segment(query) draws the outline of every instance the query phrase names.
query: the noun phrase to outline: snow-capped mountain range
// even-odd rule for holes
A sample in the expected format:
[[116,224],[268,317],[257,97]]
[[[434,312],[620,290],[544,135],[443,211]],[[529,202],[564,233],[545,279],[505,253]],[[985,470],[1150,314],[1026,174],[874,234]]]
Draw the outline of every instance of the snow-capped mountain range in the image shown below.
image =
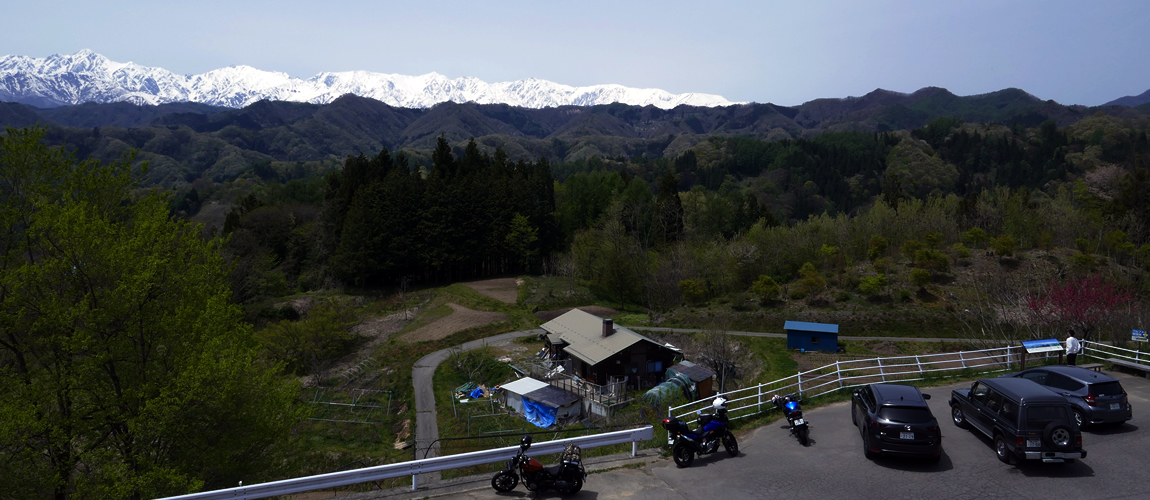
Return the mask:
[[633,105],[653,105],[667,110],[681,104],[710,107],[737,104],[717,95],[695,93],[674,94],[658,89],[636,89],[614,84],[574,87],[537,79],[490,83],[469,77],[451,79],[436,73],[414,76],[357,71],[321,73],[305,80],[283,73],[266,71],[247,66],[233,66],[195,75],[179,75],[164,69],[117,62],[86,49],[70,55],[54,55],[44,58],[21,56],[0,56],[0,101],[19,102],[41,107],[126,101],[144,106],[186,101],[237,108],[265,99],[326,104],[347,93],[375,99],[396,107],[417,108],[429,107],[441,102],[504,103],[515,106],[537,108],[571,105],[585,106],[618,102]]

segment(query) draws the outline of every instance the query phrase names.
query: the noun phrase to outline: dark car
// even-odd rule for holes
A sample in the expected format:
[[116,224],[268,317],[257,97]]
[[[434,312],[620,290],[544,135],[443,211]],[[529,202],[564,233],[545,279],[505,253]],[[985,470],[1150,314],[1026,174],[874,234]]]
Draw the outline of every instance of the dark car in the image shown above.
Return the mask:
[[955,425],[965,429],[974,428],[993,440],[995,451],[1001,461],[1012,464],[1017,460],[1039,460],[1049,463],[1067,462],[1086,457],[1087,453],[1082,447],[1080,427],[1073,422],[1073,407],[1067,399],[1030,380],[1006,377],[1008,378],[981,379],[971,384],[971,388],[954,390],[951,397],[952,419]]
[[941,430],[926,401],[931,395],[921,393],[917,387],[895,384],[869,384],[853,391],[852,400],[852,423],[858,427],[862,438],[864,454],[870,460],[881,454],[922,457],[932,462],[938,462],[941,457]]
[[1047,366],[1028,370],[1005,376],[1031,380],[1063,396],[1074,405],[1074,420],[1081,428],[1090,424],[1111,424],[1120,425],[1132,418],[1132,407],[1128,401],[1127,394],[1117,379],[1104,374],[1087,369],[1071,366]]

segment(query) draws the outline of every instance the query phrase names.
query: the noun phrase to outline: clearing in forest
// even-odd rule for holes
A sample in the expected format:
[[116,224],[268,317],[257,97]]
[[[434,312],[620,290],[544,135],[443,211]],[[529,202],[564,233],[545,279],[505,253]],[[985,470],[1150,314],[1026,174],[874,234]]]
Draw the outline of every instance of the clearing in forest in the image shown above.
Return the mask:
[[417,342],[435,340],[444,338],[454,333],[470,328],[507,320],[507,315],[503,313],[473,310],[454,303],[446,304],[453,310],[452,314],[405,334],[401,338],[408,342]]

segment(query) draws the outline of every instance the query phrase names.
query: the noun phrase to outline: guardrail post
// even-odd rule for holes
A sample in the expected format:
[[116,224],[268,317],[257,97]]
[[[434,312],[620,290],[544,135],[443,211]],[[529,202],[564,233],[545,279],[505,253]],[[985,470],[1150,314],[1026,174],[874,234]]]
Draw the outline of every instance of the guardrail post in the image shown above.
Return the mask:
[[762,384],[757,385],[757,408],[756,413],[762,413],[761,405],[762,407]]
[[632,441],[632,446],[631,457],[633,458],[636,456],[637,452],[637,441]]
[[418,487],[418,474],[413,474],[412,477],[412,490],[415,491]]

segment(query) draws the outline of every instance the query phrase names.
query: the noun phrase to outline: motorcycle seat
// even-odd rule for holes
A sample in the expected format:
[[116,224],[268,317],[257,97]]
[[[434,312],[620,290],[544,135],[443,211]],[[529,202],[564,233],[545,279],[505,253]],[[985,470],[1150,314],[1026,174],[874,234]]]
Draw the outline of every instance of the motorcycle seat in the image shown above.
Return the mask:
[[563,467],[562,465],[558,465],[546,468],[546,472],[553,477],[557,478],[562,477]]

